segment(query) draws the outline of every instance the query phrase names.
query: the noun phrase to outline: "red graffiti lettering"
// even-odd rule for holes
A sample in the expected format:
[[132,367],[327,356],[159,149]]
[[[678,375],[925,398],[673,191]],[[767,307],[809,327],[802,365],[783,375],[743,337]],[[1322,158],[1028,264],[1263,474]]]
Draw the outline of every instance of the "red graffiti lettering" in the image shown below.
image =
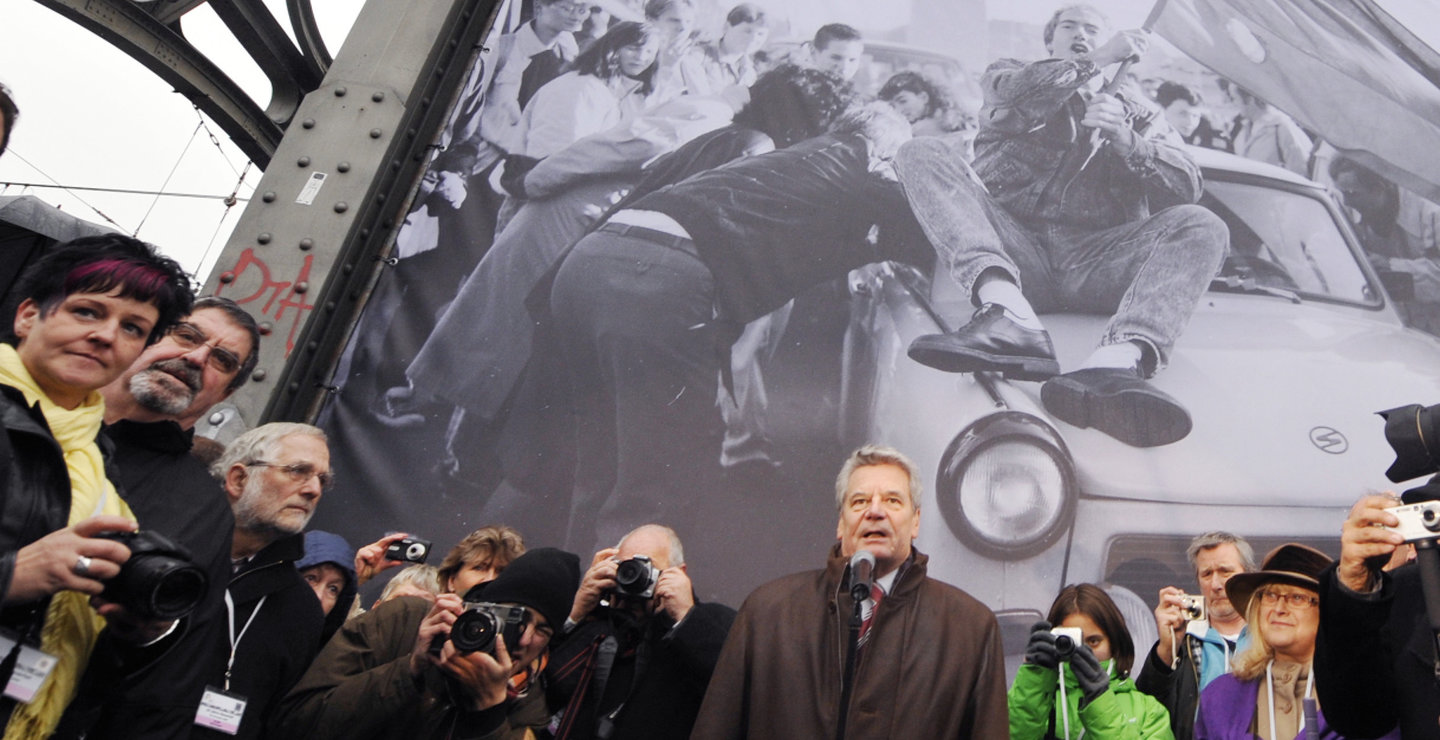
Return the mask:
[[285,352],[287,358],[294,347],[295,339],[304,318],[314,306],[305,299],[305,293],[295,291],[294,286],[301,283],[308,284],[314,255],[306,254],[301,267],[293,281],[278,281],[273,279],[268,264],[254,253],[253,248],[246,248],[233,268],[225,272],[231,280],[222,279],[215,292],[219,297],[227,286],[238,282],[252,266],[257,270],[260,277],[259,285],[251,295],[241,298],[233,298],[237,303],[244,306],[266,298],[258,313],[273,320],[277,327],[287,320],[287,309],[294,309],[289,318],[290,323]]

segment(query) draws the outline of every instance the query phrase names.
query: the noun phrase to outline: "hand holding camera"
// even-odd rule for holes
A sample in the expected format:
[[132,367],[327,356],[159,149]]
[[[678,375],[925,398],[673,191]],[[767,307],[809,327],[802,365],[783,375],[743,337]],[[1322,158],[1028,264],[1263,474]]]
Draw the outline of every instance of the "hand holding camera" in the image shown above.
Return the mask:
[[1089,647],[1081,640],[1077,640],[1070,654],[1069,662],[1083,693],[1082,708],[1103,694],[1109,687],[1109,676]]
[[656,612],[664,611],[675,623],[681,622],[694,606],[694,597],[693,586],[685,570],[679,567],[672,567],[660,572],[655,588]]
[[1056,643],[1056,635],[1052,633],[1050,623],[1044,620],[1034,623],[1026,648],[1023,662],[1052,670],[1057,670],[1061,659]]
[[1358,593],[1369,593],[1377,587],[1379,582],[1377,574],[1380,566],[1405,539],[1404,535],[1395,529],[1401,527],[1401,520],[1394,513],[1398,500],[1392,495],[1371,495],[1362,498],[1353,506],[1342,528],[1340,559],[1337,568],[1337,575],[1342,584]]
[[364,584],[383,571],[409,563],[423,563],[428,557],[431,543],[402,532],[388,534],[376,541],[357,550],[354,564],[358,585]]
[[574,600],[569,620],[578,623],[597,607],[603,595],[615,587],[615,577],[618,564],[614,559],[618,552],[617,548],[606,548],[598,552],[593,560],[591,566],[584,575]]
[[134,528],[136,523],[121,516],[100,515],[82,521],[72,526],[57,530],[21,548],[17,552],[9,586],[4,595],[4,604],[8,605],[32,602],[63,590],[71,590],[93,595],[100,594],[104,587],[102,582],[117,575],[121,566],[129,557],[128,548],[119,543],[96,537],[100,533],[110,531],[126,531]]

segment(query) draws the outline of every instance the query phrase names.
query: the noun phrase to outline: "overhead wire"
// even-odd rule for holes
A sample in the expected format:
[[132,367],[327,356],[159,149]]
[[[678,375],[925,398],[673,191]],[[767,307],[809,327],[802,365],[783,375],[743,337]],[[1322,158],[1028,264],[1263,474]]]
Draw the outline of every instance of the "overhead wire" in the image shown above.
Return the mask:
[[123,232],[124,228],[107,214],[75,193],[73,189],[60,183],[39,167],[27,159],[13,148],[12,148],[7,150],[6,155],[18,159],[34,170],[43,177],[53,183],[53,187],[57,187],[65,191],[81,203],[92,210],[105,221]]
[[[160,190],[163,191],[178,170],[195,139],[204,125],[202,120],[192,131],[191,136],[177,158],[172,168],[161,185]],[[140,231],[143,226],[159,201],[160,195],[156,194],[131,236],[138,237]]]

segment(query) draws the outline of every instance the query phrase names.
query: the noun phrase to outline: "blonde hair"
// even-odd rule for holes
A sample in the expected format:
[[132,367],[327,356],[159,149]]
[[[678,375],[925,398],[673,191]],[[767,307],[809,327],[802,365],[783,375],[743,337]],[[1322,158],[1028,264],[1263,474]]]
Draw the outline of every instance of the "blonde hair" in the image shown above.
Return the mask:
[[[1245,647],[1237,652],[1232,660],[1232,672],[1237,678],[1247,681],[1256,679],[1263,675],[1267,666],[1274,658],[1275,654],[1273,649],[1264,638],[1259,613],[1262,600],[1261,593],[1275,582],[1263,584],[1254,591],[1245,610],[1246,624],[1252,626],[1248,643]],[[1291,585],[1318,594],[1314,589],[1286,581],[1285,585]]]

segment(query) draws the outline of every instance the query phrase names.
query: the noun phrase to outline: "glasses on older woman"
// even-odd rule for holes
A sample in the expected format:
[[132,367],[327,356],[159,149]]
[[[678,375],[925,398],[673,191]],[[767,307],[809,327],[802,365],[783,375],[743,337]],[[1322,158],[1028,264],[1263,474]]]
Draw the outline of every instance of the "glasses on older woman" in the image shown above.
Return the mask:
[[1297,610],[1312,608],[1318,606],[1318,597],[1308,593],[1298,591],[1288,592],[1283,592],[1265,589],[1259,592],[1262,605],[1273,607],[1283,600],[1288,608]]

